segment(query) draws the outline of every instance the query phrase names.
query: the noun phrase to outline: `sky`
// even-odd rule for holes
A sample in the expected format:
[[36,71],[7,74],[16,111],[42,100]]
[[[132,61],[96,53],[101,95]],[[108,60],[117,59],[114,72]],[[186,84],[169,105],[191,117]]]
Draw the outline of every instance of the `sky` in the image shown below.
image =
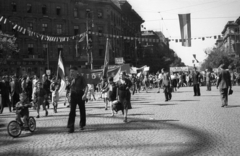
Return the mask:
[[[145,30],[162,31],[165,36],[170,39],[181,39],[180,32],[180,27],[179,23],[178,14],[191,13],[191,30],[192,38],[199,37],[204,37],[211,36],[220,35],[228,21],[236,21],[237,18],[240,17],[240,0],[128,0],[134,10],[141,16],[144,21],[143,26],[147,29],[142,29]],[[176,43],[175,41],[170,41],[170,48],[173,49],[186,65],[193,66],[192,59],[193,61],[193,54],[195,54],[200,64],[194,64],[197,66],[201,64],[207,56],[204,51],[211,48],[215,47],[216,39],[212,38],[207,38],[203,41],[200,39],[192,40],[192,47],[183,47],[180,42]]]

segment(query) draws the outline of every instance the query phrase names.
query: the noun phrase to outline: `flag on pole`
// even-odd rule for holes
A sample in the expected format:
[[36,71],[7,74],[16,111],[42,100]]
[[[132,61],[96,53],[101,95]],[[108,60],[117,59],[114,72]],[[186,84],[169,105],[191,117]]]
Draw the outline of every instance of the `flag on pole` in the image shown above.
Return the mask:
[[191,23],[190,14],[178,14],[179,18],[180,25],[180,29],[182,42],[182,46],[191,47]]
[[65,75],[64,65],[62,59],[61,54],[61,50],[59,53],[58,66],[58,73],[57,77],[58,75],[62,78],[60,79],[64,79]]
[[106,45],[105,56],[104,62],[103,73],[103,77],[107,77],[108,68],[109,60],[109,53],[110,45],[108,37],[107,39]]

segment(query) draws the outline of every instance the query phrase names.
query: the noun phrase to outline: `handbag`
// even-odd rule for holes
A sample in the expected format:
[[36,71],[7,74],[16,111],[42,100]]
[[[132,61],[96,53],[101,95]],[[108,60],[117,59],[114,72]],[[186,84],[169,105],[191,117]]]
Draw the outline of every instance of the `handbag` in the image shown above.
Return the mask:
[[233,90],[231,88],[229,91],[229,95],[233,94]]

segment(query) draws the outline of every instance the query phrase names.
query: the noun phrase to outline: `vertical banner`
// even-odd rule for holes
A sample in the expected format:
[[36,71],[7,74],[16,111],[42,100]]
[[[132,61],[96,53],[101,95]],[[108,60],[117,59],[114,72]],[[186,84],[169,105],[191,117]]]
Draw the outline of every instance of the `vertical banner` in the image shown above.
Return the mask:
[[103,77],[107,77],[108,68],[109,60],[109,53],[110,45],[109,47],[110,42],[109,44],[109,39],[107,38],[106,46],[105,57],[104,64],[103,73]]
[[182,46],[191,47],[191,23],[190,14],[178,14],[179,18],[180,26],[181,38],[182,42]]

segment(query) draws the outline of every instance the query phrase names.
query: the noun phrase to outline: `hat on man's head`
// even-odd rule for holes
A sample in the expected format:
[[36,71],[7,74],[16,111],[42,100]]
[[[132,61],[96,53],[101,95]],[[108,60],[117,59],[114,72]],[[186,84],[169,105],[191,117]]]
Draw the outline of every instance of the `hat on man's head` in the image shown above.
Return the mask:
[[77,70],[79,69],[75,66],[70,66],[70,69],[68,70]]

